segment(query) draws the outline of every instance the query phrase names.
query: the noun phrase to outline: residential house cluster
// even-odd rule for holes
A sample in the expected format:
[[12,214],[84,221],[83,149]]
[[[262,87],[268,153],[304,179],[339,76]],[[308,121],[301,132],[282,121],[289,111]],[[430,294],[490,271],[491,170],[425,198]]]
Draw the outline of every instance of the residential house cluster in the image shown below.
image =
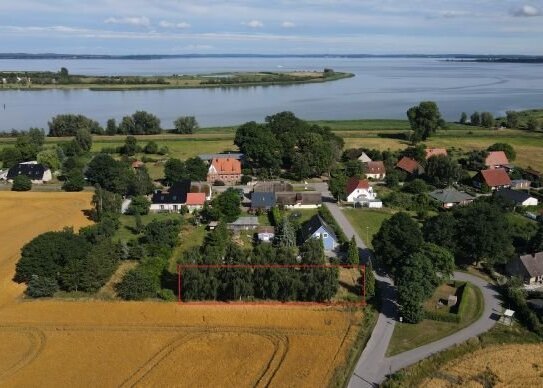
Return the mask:
[[157,190],[152,194],[151,201],[150,211],[155,213],[162,212],[179,212],[185,206],[191,214],[195,210],[202,209],[206,201],[211,199],[211,187],[207,184],[196,182],[192,182],[188,180],[184,180],[179,182],[176,182],[166,189],[161,190]]
[[383,161],[373,161],[364,151],[358,159],[365,167],[365,177],[368,179],[379,180],[383,180],[386,176],[386,169]]
[[308,209],[317,208],[322,205],[322,194],[317,191],[294,191],[292,185],[284,182],[262,182],[255,185],[251,194],[251,210],[268,210],[275,206],[279,206],[288,209]]

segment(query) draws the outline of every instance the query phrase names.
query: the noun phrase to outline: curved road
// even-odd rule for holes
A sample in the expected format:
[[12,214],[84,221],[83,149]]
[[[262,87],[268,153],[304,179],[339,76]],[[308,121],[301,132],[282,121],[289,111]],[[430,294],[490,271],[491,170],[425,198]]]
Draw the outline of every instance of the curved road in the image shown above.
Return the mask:
[[[392,281],[386,274],[376,273],[376,279],[382,295],[382,308],[371,336],[356,366],[348,387],[353,388],[378,386],[388,375],[441,351],[479,335],[487,331],[493,327],[502,311],[497,292],[491,284],[481,278],[462,272],[454,272],[454,280],[468,281],[481,289],[484,300],[484,311],[480,319],[469,326],[445,338],[400,354],[390,357],[385,356],[396,322],[396,313],[395,292]],[[327,202],[326,205],[348,238],[354,235],[364,261],[369,258],[369,251],[360,237],[352,227],[340,208],[335,203]]]

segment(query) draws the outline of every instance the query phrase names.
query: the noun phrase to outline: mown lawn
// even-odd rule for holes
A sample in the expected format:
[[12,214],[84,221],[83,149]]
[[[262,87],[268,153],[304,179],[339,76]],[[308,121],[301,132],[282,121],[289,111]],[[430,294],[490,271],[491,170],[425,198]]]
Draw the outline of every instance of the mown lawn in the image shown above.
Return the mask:
[[463,298],[467,298],[465,308],[461,323],[442,322],[430,320],[424,320],[417,324],[401,323],[397,322],[387,351],[387,356],[392,356],[418,347],[433,342],[450,335],[468,326],[475,321],[481,316],[484,309],[484,302],[481,291],[474,286],[468,285],[464,292]]
[[396,212],[391,209],[375,209],[353,208],[348,208],[343,210],[349,221],[358,234],[371,250],[372,246],[371,242],[374,236],[379,230],[383,222],[392,216]]
[[[121,215],[119,218],[120,226],[113,239],[117,241],[126,241],[134,239],[138,237],[138,235],[135,231],[136,224],[135,217],[130,215]],[[149,223],[154,220],[175,219],[180,219],[182,215],[175,213],[157,213],[153,214],[144,215],[141,217],[143,226]]]
[[181,231],[180,242],[176,247],[172,256],[172,259],[170,260],[168,270],[173,273],[177,273],[176,264],[182,260],[183,253],[194,247],[198,247],[202,245],[207,232],[206,233],[205,225],[194,226],[186,222],[183,226]]

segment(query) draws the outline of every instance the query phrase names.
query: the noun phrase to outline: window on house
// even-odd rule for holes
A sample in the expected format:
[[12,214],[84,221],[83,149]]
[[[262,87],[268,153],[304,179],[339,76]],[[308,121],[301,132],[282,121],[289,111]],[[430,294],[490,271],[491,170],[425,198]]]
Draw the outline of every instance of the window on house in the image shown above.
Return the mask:
[[323,233],[323,238],[328,238],[329,234],[328,236],[328,233]]
[[160,209],[163,210],[164,210],[164,205],[160,205]]

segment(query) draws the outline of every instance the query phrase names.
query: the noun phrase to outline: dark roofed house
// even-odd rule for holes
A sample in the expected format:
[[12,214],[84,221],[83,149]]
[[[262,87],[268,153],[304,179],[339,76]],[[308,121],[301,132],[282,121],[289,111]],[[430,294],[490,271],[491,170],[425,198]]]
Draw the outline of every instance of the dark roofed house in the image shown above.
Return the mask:
[[181,206],[185,205],[187,201],[187,195],[190,191],[191,183],[188,179],[175,183],[166,191],[158,190],[153,193],[151,201],[150,211],[155,212],[178,212],[181,208]]
[[291,192],[293,191],[293,187],[290,183],[286,182],[272,181],[266,181],[262,182],[259,182],[254,185],[253,192]]
[[509,274],[520,278],[525,282],[523,283],[530,285],[543,283],[543,252],[539,252],[532,255],[531,254],[518,256],[512,260],[506,265],[506,269]]
[[424,170],[422,166],[415,160],[411,158],[405,156],[401,159],[400,159],[396,165],[396,169],[397,168],[410,174],[418,175],[424,173]]
[[289,209],[306,209],[317,208],[322,205],[322,196],[321,192],[311,191],[305,192],[279,192],[275,193],[276,200],[277,204]]
[[319,215],[315,215],[307,222],[302,226],[301,233],[302,239],[304,242],[311,238],[322,238],[323,243],[325,251],[333,251],[338,245],[338,240],[333,230]]
[[267,210],[273,207],[276,203],[275,193],[271,192],[253,192],[251,195],[251,209],[263,209]]
[[511,185],[511,181],[505,169],[501,168],[495,169],[489,169],[480,171],[477,175],[474,176],[473,181],[474,186],[481,189],[484,185],[488,186],[492,190],[499,190],[505,188],[509,188]]
[[452,187],[449,187],[444,189],[439,189],[429,193],[430,198],[431,197],[440,203],[442,208],[447,209],[451,208],[458,205],[465,205],[473,202],[474,198],[470,195],[464,192],[459,191]]
[[509,202],[514,204],[514,206],[538,206],[538,199],[529,195],[528,192],[508,189],[504,189],[497,191],[495,195],[504,199]]
[[52,179],[52,175],[51,170],[47,168],[43,165],[39,163],[35,162],[23,162],[25,163],[20,163],[10,168],[7,173],[6,178],[9,182],[13,182],[16,177],[20,175],[26,175],[34,184],[38,184],[50,181]]

